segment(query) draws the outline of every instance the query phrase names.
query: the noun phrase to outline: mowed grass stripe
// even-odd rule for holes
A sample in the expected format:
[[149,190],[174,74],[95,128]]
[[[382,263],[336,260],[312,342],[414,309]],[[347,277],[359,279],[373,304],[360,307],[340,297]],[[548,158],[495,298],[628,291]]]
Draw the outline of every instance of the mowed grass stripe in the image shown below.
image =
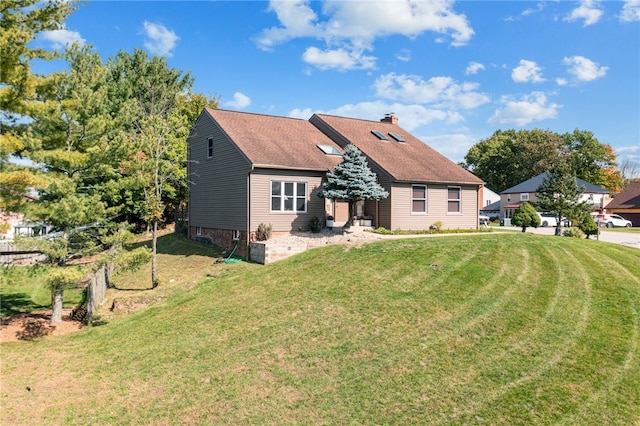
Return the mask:
[[[10,368],[2,364],[2,424],[463,424],[599,424],[633,424],[640,421],[637,405],[638,363],[638,279],[633,249],[612,247],[594,242],[513,233],[508,235],[462,236],[381,242],[359,248],[326,247],[265,267],[238,264],[155,307],[73,336],[3,346],[3,359],[22,360]],[[73,371],[70,381],[45,395],[42,389],[55,389],[51,371]],[[34,390],[28,394],[23,390],[27,384]],[[35,416],[28,410],[38,406]],[[618,280],[609,284],[608,275]]]
[[[609,335],[610,353],[618,353],[618,362],[608,370],[607,378],[596,392],[592,393],[577,412],[563,419],[563,424],[574,424],[583,422],[587,419],[603,422],[607,424],[623,424],[627,418],[640,418],[640,344],[640,300],[637,290],[640,285],[639,263],[630,263],[634,268],[635,274],[618,260],[634,253],[623,251],[614,255],[594,256],[592,252],[585,253],[586,263],[596,270],[607,271],[600,279],[609,281],[613,288],[618,287],[617,298],[608,295],[604,298],[609,306],[615,306],[617,314],[608,321],[609,329],[601,331]],[[611,397],[620,388],[633,390],[623,399],[626,410],[618,408],[621,401]],[[611,405],[618,406],[617,410],[610,410]],[[592,267],[599,264],[601,268]]]
[[[510,335],[511,341],[506,344],[504,351],[496,351],[497,355],[481,360],[478,364],[479,374],[492,378],[493,386],[465,410],[462,417],[467,421],[482,412],[483,408],[487,405],[531,381],[541,377],[546,372],[554,368],[573,348],[586,327],[590,310],[590,289],[588,275],[572,267],[579,267],[579,261],[568,250],[563,250],[564,264],[562,268],[557,261],[552,269],[558,272],[555,295],[548,302],[546,311],[538,313],[540,319],[531,321],[532,328],[523,329],[523,335],[515,334]],[[527,413],[522,413],[521,421],[535,421]],[[577,271],[577,276],[567,276],[567,270]],[[584,288],[584,297],[580,297],[581,286]],[[532,411],[531,407],[526,411]]]

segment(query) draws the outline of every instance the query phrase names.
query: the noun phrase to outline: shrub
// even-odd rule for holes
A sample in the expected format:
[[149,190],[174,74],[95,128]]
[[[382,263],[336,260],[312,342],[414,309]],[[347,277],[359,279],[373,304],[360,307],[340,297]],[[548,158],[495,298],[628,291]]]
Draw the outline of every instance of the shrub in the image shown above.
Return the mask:
[[258,241],[266,241],[270,239],[272,234],[272,226],[273,225],[269,224],[260,223],[257,229],[256,233],[256,237]]
[[322,229],[322,224],[320,220],[317,216],[314,216],[309,222],[309,230],[314,233],[319,233]]
[[444,225],[442,221],[436,221],[435,223],[430,226],[430,230],[434,230],[436,232],[441,232],[441,230],[443,226]]
[[583,238],[585,234],[579,229],[575,227],[570,227],[572,228],[565,229],[563,232],[563,236],[568,237],[579,238]]
[[536,227],[540,226],[540,218],[534,208],[528,202],[524,202],[517,208],[512,217],[511,222],[514,226],[518,226],[522,228],[522,232],[525,232],[527,227]]
[[598,227],[596,223],[591,215],[586,215],[584,219],[579,223],[578,227],[586,236],[587,239],[592,235],[598,234]]

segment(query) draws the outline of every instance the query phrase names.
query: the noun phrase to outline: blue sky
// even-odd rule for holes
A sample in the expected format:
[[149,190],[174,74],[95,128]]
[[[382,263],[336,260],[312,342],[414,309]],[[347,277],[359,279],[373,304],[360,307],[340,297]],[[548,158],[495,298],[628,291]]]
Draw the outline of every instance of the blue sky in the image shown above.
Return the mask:
[[612,145],[620,158],[640,163],[640,0],[618,1],[459,1],[433,0],[351,1],[317,2],[291,0],[283,1],[92,1],[82,6],[68,18],[65,29],[42,34],[34,44],[56,49],[72,40],[91,45],[106,59],[121,50],[131,52],[136,47],[166,57],[171,67],[192,73],[195,91],[219,98],[221,108],[307,119],[315,112],[376,120],[393,111],[403,127],[454,161],[461,161],[470,147],[500,129],[547,129],[561,134],[578,129],[593,132],[598,141]]

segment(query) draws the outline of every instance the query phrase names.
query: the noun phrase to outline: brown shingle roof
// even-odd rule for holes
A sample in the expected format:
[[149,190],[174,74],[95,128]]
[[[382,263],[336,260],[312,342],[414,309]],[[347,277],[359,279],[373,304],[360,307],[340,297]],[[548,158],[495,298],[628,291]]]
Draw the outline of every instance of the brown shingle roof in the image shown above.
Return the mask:
[[610,209],[614,208],[618,209],[633,208],[640,208],[640,181],[632,181],[626,188],[616,195],[614,199],[606,205],[605,209]]
[[206,108],[207,113],[213,118],[255,167],[281,168],[307,170],[331,170],[343,159],[339,156],[327,155],[317,147],[318,144],[333,146],[338,149],[341,148],[308,121],[298,119],[217,109]]
[[[332,128],[357,147],[371,160],[384,169],[397,181],[416,182],[464,183],[480,184],[484,181],[467,171],[397,125],[387,122],[365,120],[341,117],[322,114],[316,114],[311,118],[312,122],[319,120]],[[390,140],[384,142],[370,132],[376,130],[382,133]],[[404,138],[405,142],[401,143],[390,136],[388,132],[393,132]]]

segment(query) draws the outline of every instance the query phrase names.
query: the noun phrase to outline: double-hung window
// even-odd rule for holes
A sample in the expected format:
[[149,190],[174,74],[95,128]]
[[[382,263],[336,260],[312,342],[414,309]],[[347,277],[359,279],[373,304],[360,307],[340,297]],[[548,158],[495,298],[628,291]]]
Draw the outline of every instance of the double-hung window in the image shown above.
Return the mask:
[[427,187],[423,185],[412,185],[412,213],[427,213]]
[[461,213],[461,187],[448,187],[448,213]]
[[208,140],[207,153],[207,157],[208,159],[213,158],[214,153],[214,149],[213,138],[209,136]]
[[306,212],[307,208],[307,186],[306,182],[271,181],[271,211],[284,212]]

